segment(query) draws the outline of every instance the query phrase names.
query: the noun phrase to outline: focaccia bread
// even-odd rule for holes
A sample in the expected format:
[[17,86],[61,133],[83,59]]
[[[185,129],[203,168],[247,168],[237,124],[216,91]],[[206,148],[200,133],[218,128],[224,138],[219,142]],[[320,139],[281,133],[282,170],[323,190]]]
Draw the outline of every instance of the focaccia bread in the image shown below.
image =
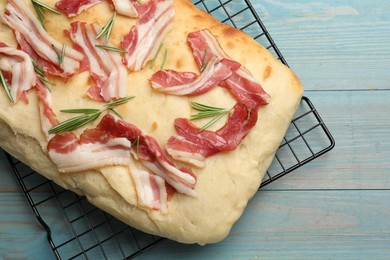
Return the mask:
[[[18,101],[13,104],[2,87],[0,90],[0,146],[5,150],[41,174],[65,188],[87,197],[91,203],[137,229],[185,243],[204,244],[218,242],[227,236],[232,226],[241,215],[249,200],[258,189],[264,174],[269,166],[299,104],[303,91],[301,83],[291,70],[278,61],[272,54],[243,32],[221,23],[208,14],[198,9],[187,0],[151,0],[156,4],[173,4],[174,13],[170,28],[164,27],[166,34],[159,43],[154,42],[149,59],[132,66],[127,59],[125,77],[126,88],[124,92],[107,98],[101,92],[94,99],[89,89],[97,84],[91,76],[91,68],[73,73],[65,72],[66,55],[63,61],[65,67],[57,56],[60,73],[53,77],[50,71],[46,72],[47,78],[53,85],[50,93],[35,86],[13,97]],[[167,152],[168,141],[177,136],[176,119],[188,119],[196,112],[191,107],[191,101],[223,108],[231,108],[242,102],[225,87],[226,77],[219,81],[220,85],[198,94],[181,95],[165,92],[166,88],[152,87],[151,78],[161,69],[188,73],[189,77],[199,76],[216,64],[229,69],[229,73],[242,73],[252,76],[270,96],[250,107],[247,103],[241,107],[254,120],[250,130],[240,135],[231,130],[228,135],[240,138],[233,148],[208,154],[195,163],[181,159],[181,155]],[[103,109],[105,104],[119,99],[125,96],[135,96],[125,104],[115,107],[116,113],[104,111],[97,120],[72,131],[78,138],[87,129],[95,129],[106,114],[112,115],[109,119],[128,123],[143,132],[134,139],[128,138],[123,134],[116,136],[116,124],[98,128],[99,132],[108,131],[108,136],[133,152],[125,162],[107,159],[108,163],[88,152],[78,154],[89,162],[102,161],[89,169],[73,168],[68,172],[59,166],[58,160],[67,157],[66,152],[58,154],[52,138],[56,134],[49,134],[42,125],[45,108],[49,109],[60,123],[76,115],[59,110],[88,108]],[[163,163],[155,159],[142,164],[143,149],[148,143],[150,137],[160,146],[164,157],[178,170],[196,177],[196,183],[183,188],[170,184],[175,180],[166,180],[164,173],[158,179],[164,187],[162,197],[167,196],[163,206],[158,203],[151,207],[142,199],[136,183],[135,174],[142,172],[152,179],[156,171],[165,171]],[[98,3],[71,17],[44,11],[44,23],[48,34],[59,43],[66,43],[66,52],[74,48],[79,51],[75,43],[75,33],[77,21],[104,27],[112,16],[116,1],[94,1]],[[6,7],[6,3],[23,4],[36,17],[32,3],[26,0],[0,1],[0,6],[3,22],[0,26],[0,67],[7,80],[5,60],[7,56],[1,54],[1,48],[21,49],[21,41],[7,20],[11,13]],[[204,32],[215,39],[227,56],[223,57],[204,51],[203,57],[209,56],[207,62],[197,63],[187,37],[194,32]],[[130,18],[118,9],[108,46],[123,47],[124,38],[134,26],[142,24],[142,9],[136,5],[145,4],[133,1],[141,18]],[[221,132],[233,110],[201,133]],[[147,181],[140,185],[145,189],[144,200],[148,200],[149,185],[157,185]],[[51,97],[51,102],[43,105],[42,91]],[[209,120],[190,121],[200,127]],[[54,8],[57,1],[45,0],[45,4]],[[242,122],[232,128],[242,132]],[[9,88],[15,87],[8,79]],[[56,50],[61,54],[61,44]]]

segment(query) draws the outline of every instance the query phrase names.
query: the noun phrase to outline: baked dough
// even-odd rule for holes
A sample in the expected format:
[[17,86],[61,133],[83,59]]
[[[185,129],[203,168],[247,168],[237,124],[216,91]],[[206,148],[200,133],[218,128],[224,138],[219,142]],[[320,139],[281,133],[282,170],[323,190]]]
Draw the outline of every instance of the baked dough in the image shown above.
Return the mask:
[[[91,203],[137,229],[184,243],[197,243],[202,245],[220,241],[227,236],[232,226],[241,215],[249,200],[258,189],[264,174],[269,166],[299,104],[303,91],[301,83],[291,70],[281,63],[267,50],[246,34],[227,25],[222,24],[205,12],[198,9],[187,0],[175,0],[175,11],[174,26],[164,43],[169,53],[164,67],[174,70],[198,72],[192,53],[187,44],[187,33],[207,28],[217,39],[224,51],[234,60],[239,62],[252,73],[271,97],[271,103],[258,109],[258,122],[238,147],[233,151],[215,155],[206,159],[206,168],[194,170],[199,174],[196,186],[197,198],[176,193],[169,203],[168,213],[163,214],[156,210],[146,210],[136,206],[136,194],[133,182],[127,167],[121,166],[112,166],[97,170],[71,174],[61,174],[48,156],[46,136],[41,131],[37,97],[34,90],[28,92],[29,104],[21,102],[11,105],[4,91],[0,90],[0,146],[5,150],[41,174],[63,187],[86,197]],[[141,71],[128,73],[128,94],[137,97],[117,110],[127,120],[155,138],[163,148],[170,136],[176,134],[173,124],[175,118],[189,118],[191,114],[190,101],[224,107],[232,107],[235,101],[227,91],[218,87],[202,95],[194,97],[182,97],[166,95],[153,90],[148,80],[158,68],[151,69],[148,65]],[[70,115],[59,112],[60,109],[71,108],[102,107],[85,95],[91,83],[87,72],[75,75],[66,82],[58,78],[53,80],[56,86],[52,88],[53,108],[60,122],[66,119]],[[60,16],[47,12],[45,21],[48,33],[60,42],[66,42],[69,47],[73,43],[63,33],[63,29],[69,29],[70,21],[85,21],[89,23],[97,22],[102,26],[110,19],[112,11],[107,3],[103,2],[70,19],[64,15]],[[110,39],[114,45],[118,46],[122,37],[136,21],[119,15]],[[0,40],[11,46],[17,46],[12,30],[4,24],[0,24]],[[210,129],[217,129],[223,125],[222,119]],[[7,1],[0,1],[0,10],[3,10]],[[44,2],[54,7],[56,1],[50,0]],[[75,131],[79,135],[84,128]]]

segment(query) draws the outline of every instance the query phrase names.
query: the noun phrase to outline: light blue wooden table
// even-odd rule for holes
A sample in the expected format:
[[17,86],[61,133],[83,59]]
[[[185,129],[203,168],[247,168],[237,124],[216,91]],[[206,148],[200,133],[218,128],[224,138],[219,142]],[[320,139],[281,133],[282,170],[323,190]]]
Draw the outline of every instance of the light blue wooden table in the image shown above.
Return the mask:
[[[317,108],[338,143],[332,151],[266,187],[257,193],[227,239],[221,243],[204,247],[192,245],[182,245],[169,241],[164,241],[142,255],[140,259],[249,259],[284,259],[288,258],[305,259],[390,259],[390,62],[390,0],[367,1],[363,0],[251,0],[254,6],[289,64],[303,82],[307,95]],[[0,259],[54,259],[46,239],[46,234],[35,219],[7,163],[4,155],[0,152]]]

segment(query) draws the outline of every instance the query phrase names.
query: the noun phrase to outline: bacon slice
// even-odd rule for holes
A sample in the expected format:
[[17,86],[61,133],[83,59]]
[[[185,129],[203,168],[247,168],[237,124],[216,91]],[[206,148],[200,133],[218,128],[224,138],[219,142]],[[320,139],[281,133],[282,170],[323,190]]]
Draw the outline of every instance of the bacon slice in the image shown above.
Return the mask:
[[8,46],[4,43],[0,43],[0,70],[5,74],[7,74],[3,72],[8,72],[8,76],[5,78],[8,78],[11,96],[16,104],[21,98],[27,100],[25,96],[28,90],[35,86],[37,79],[32,62],[31,58],[24,52]]
[[68,17],[72,17],[76,16],[82,12],[83,11],[97,4],[101,3],[101,0],[62,0],[58,2],[55,5],[58,10],[60,10],[65,13]]
[[152,76],[150,80],[152,84],[153,88],[157,89],[162,88],[174,86],[181,85],[193,82],[198,76],[196,73],[190,72],[179,72],[172,70],[160,70],[155,73]]
[[131,143],[125,138],[113,138],[106,133],[106,132],[94,129],[84,131],[79,140],[74,133],[70,132],[55,135],[48,143],[48,152],[51,159],[57,166],[60,172],[66,173],[70,173],[107,166],[108,165],[128,165],[130,161],[130,155]]
[[125,97],[127,88],[127,70],[121,60],[121,54],[95,47],[95,45],[102,44],[106,44],[103,39],[96,39],[97,34],[100,32],[101,28],[96,24],[87,25],[85,22],[74,22],[70,24],[72,29],[69,34],[75,46],[75,48],[84,54],[86,58],[91,76],[96,85],[89,89],[88,94],[91,98],[100,101],[106,101],[106,102]]
[[[204,147],[200,144],[195,143],[186,139],[179,135],[170,137],[167,144],[165,148],[168,154],[172,156],[176,160],[184,162],[200,168],[204,168],[206,164],[205,163],[206,156],[202,154],[207,154]],[[225,142],[225,139],[220,141]]]
[[42,132],[44,133],[48,141],[49,140],[55,135],[49,135],[48,133],[50,129],[59,123],[56,114],[53,112],[52,107],[52,98],[51,94],[48,90],[42,83],[39,80],[35,87],[36,88],[39,104],[41,127]]
[[262,88],[259,84],[252,76],[250,73],[244,70],[240,70],[233,72],[230,77],[220,83],[220,86],[226,88],[235,98],[239,102],[244,104],[250,109],[257,109],[259,106],[268,104],[270,101],[270,96]]
[[229,66],[234,62],[229,62],[227,66],[225,60],[218,61],[217,57],[213,57],[207,64],[202,72],[199,77],[192,81],[190,81],[191,75],[188,79],[188,82],[183,83],[178,85],[169,85],[175,81],[187,81],[186,75],[189,73],[183,72],[181,76],[179,72],[174,72],[172,76],[169,75],[169,71],[163,72],[158,72],[152,76],[151,80],[152,87],[157,90],[166,94],[179,95],[193,96],[202,94],[217,86],[220,82],[228,78],[232,75],[233,69],[238,69],[237,64],[232,65],[233,67]]
[[199,167],[205,167],[204,159],[217,153],[230,151],[235,149],[241,142],[257,122],[257,110],[254,109],[250,110],[243,104],[237,103],[233,109],[225,125],[215,132],[206,130],[199,132],[199,128],[190,122],[189,120],[180,118],[175,120],[175,129],[179,135],[170,138],[166,147],[167,152],[175,159],[189,163]]
[[135,4],[137,4],[137,1],[135,0],[111,0],[112,4],[113,5],[116,12],[122,15],[134,18],[140,17],[139,16],[137,9],[135,8]]
[[147,2],[137,3],[134,5],[139,15],[139,19],[136,24],[122,40],[121,45],[122,49],[127,51],[123,59],[124,64],[132,71],[139,71],[145,66],[147,62],[153,59],[166,36],[173,26],[174,8],[174,0],[152,0]]
[[8,79],[11,83],[10,93],[16,103],[20,99],[27,100],[27,91],[35,86],[37,92],[40,114],[42,131],[46,136],[48,141],[52,136],[48,136],[49,129],[58,124],[56,116],[51,107],[52,102],[50,93],[40,80],[38,80],[34,70],[31,58],[24,52],[8,46],[5,44],[0,42],[0,70],[3,72],[8,72]]
[[[43,28],[37,19],[23,1],[19,0],[9,0],[5,8],[5,12],[1,19],[14,30],[18,40],[23,41],[24,42],[19,42],[23,51],[27,53],[44,69],[46,73],[59,76],[66,78],[70,77],[78,71],[80,67],[80,63],[83,58],[82,54],[70,48],[66,48],[62,65],[60,62],[54,48],[61,53],[63,45],[51,37]],[[49,63],[52,66],[48,66]]]
[[147,171],[139,169],[134,167],[130,169],[131,174],[134,181],[137,193],[138,204],[152,209],[159,210],[163,213],[167,211],[168,206],[167,204],[168,196],[167,192],[166,183],[164,179],[156,175],[152,174]]
[[105,115],[99,123],[97,129],[104,131],[114,137],[127,138],[131,143],[135,143],[138,138],[138,153],[135,147],[133,149],[133,154],[150,170],[164,179],[179,192],[192,196],[196,196],[194,189],[196,182],[196,175],[190,170],[176,167],[163,153],[161,148],[155,139],[143,133],[140,129],[133,125],[115,117],[109,114]]
[[[221,86],[227,88],[238,101],[246,105],[250,109],[257,108],[261,105],[269,104],[270,96],[266,93],[262,87],[245,68],[242,67],[230,75],[232,76],[221,82]],[[207,62],[215,56],[219,59],[231,59],[223,50],[220,46],[217,40],[211,33],[209,30],[199,30],[201,31],[191,32],[188,36],[188,42],[193,51],[196,62],[200,68],[205,59]]]

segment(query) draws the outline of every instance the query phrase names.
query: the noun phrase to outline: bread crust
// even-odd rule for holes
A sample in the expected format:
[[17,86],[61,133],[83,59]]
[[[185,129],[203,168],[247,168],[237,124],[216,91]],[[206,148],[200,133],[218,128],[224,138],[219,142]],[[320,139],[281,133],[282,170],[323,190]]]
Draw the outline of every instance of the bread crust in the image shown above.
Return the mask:
[[[134,185],[127,166],[114,166],[73,174],[61,174],[47,155],[47,142],[44,135],[41,131],[38,106],[35,90],[29,91],[28,97],[30,101],[27,105],[21,102],[11,106],[3,91],[0,92],[0,146],[5,150],[41,174],[63,187],[86,197],[91,203],[137,229],[184,243],[197,243],[201,245],[220,241],[227,236],[233,224],[238,220],[249,200],[256,192],[266,171],[269,166],[299,104],[303,91],[300,81],[291,70],[281,63],[267,50],[246,34],[227,25],[222,24],[208,14],[198,9],[187,0],[175,0],[175,18],[174,27],[164,42],[164,46],[168,51],[168,58],[164,68],[180,71],[198,71],[191,51],[187,44],[187,33],[203,29],[209,29],[229,56],[247,68],[271,96],[271,103],[260,108],[258,122],[241,144],[233,151],[215,155],[206,159],[206,168],[194,170],[198,173],[198,181],[195,189],[198,194],[197,198],[176,194],[169,203],[168,213],[164,214],[158,211],[138,207]],[[172,122],[177,118],[189,118],[191,114],[190,101],[231,108],[235,101],[226,90],[218,87],[201,96],[190,98],[164,95],[150,88],[149,78],[158,68],[151,69],[147,65],[141,72],[128,72],[128,95],[137,96],[134,100],[117,109],[126,122],[130,122],[155,138],[163,148],[170,136],[176,135]],[[56,86],[53,90],[53,109],[61,122],[69,116],[59,112],[60,109],[93,107],[100,108],[100,104],[89,99],[86,95],[86,91],[91,84],[88,73],[81,73],[73,77],[65,83],[62,79],[55,79]],[[91,8],[74,18],[59,17],[48,13],[46,17],[47,31],[57,40],[72,47],[72,43],[62,33],[63,29],[68,29],[71,21],[81,20],[89,23],[96,22],[103,26],[110,17],[112,12],[108,4],[104,2]],[[114,45],[119,45],[120,39],[134,25],[134,20],[119,16],[111,37]],[[11,30],[6,25],[0,24],[0,39],[10,45],[16,47],[16,43]],[[212,128],[218,129],[224,122],[220,122]],[[132,161],[130,167],[138,167],[136,161]],[[5,1],[1,1],[0,10],[4,9]],[[53,6],[55,1],[44,1]],[[79,135],[84,128],[76,131]]]

